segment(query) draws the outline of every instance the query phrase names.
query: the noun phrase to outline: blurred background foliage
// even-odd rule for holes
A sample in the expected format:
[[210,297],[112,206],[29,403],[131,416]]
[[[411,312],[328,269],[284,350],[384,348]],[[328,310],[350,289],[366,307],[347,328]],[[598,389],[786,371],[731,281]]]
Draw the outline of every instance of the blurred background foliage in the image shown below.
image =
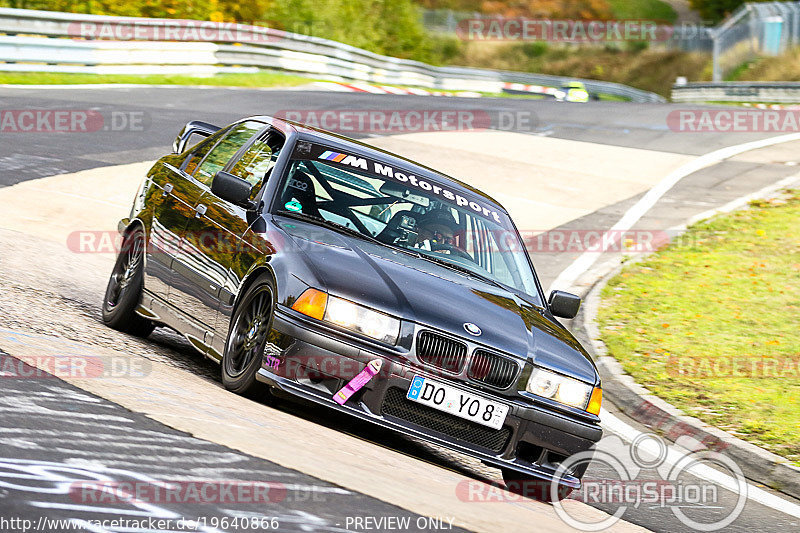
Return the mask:
[[0,0],[0,6],[118,16],[139,16],[159,18],[179,18],[220,21],[236,21],[273,27],[289,31],[331,39],[382,54],[437,63],[442,63],[457,53],[460,42],[453,36],[429,35],[422,24],[418,3],[411,0]]
[[[452,33],[432,31],[423,24],[422,10],[451,10],[464,16],[487,15],[492,16],[567,19],[599,19],[620,18],[658,20],[671,23],[676,21],[676,13],[669,4],[661,0],[0,0],[0,6],[121,16],[137,16],[243,22],[268,26],[297,33],[331,39],[381,54],[441,65],[457,65],[583,77],[619,82],[666,95],[677,76],[686,76],[690,81],[708,79],[710,75],[709,55],[661,49],[652,49],[645,43],[609,43],[605,45],[579,46],[560,43],[464,41]],[[741,4],[741,0],[689,0],[703,14],[727,13]]]

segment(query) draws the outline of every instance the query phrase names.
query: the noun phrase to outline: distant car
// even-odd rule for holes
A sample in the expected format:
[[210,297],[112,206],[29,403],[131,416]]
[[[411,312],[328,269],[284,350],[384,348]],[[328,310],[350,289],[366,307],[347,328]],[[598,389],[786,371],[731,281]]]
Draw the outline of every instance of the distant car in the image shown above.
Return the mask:
[[583,83],[578,81],[571,81],[573,82],[568,82],[553,94],[557,100],[562,101],[582,103],[588,102],[591,99],[597,99],[592,97]]
[[[176,139],[172,154],[161,158],[150,170],[134,200],[130,216],[119,223],[123,241],[101,308],[106,325],[145,337],[157,325],[167,325],[184,335],[195,348],[221,364],[222,383],[233,392],[255,396],[265,383],[275,393],[309,400],[367,421],[465,453],[501,469],[508,480],[552,481],[561,462],[590,448],[602,435],[600,424],[601,383],[595,365],[587,353],[555,317],[574,318],[581,301],[575,296],[555,290],[547,300],[521,239],[506,210],[486,194],[431,169],[342,136],[260,115],[222,128],[191,121]],[[580,485],[585,463],[557,478],[562,496]],[[352,386],[337,404],[333,396],[369,365],[378,374]],[[187,149],[195,134],[204,139]]]

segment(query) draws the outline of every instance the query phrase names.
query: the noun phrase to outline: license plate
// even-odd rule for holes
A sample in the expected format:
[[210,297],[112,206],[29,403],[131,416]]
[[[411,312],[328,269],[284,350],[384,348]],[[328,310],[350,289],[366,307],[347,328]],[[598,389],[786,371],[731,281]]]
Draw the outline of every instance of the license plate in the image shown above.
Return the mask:
[[508,405],[488,399],[482,396],[427,378],[419,376],[414,376],[407,394],[407,399],[417,402],[464,419],[499,430],[504,422],[509,409]]

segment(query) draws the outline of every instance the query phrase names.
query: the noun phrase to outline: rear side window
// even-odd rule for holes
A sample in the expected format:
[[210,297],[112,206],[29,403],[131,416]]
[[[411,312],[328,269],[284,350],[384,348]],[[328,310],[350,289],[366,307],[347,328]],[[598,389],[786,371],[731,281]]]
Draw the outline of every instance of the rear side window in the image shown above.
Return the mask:
[[225,138],[213,147],[202,162],[197,168],[194,177],[205,185],[210,186],[214,176],[218,172],[223,169],[230,160],[238,151],[243,146],[259,131],[265,127],[264,123],[253,121],[247,121],[232,128]]
[[194,147],[190,149],[191,153],[185,158],[182,168],[184,172],[190,175],[194,173],[199,164],[210,150],[218,141],[220,137],[226,134],[226,131],[221,131],[197,143]]

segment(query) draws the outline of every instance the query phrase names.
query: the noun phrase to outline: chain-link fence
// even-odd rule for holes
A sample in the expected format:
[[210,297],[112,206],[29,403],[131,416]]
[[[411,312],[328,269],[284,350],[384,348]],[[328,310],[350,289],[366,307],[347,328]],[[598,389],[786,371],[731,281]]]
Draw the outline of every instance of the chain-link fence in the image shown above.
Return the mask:
[[714,61],[713,81],[720,81],[730,72],[746,62],[759,56],[777,55],[800,42],[800,2],[766,2],[744,4],[722,23],[712,30]]

